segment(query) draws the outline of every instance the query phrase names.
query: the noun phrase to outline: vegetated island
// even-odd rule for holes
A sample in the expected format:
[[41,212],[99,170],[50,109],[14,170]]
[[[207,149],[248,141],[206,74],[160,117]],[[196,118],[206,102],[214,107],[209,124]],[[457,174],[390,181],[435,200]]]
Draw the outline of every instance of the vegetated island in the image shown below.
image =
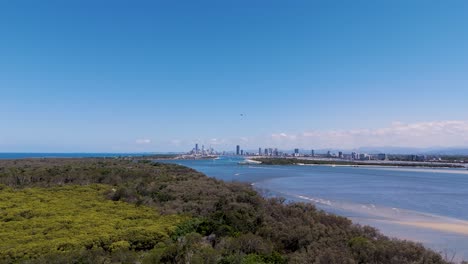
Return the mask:
[[192,169],[177,165],[138,160],[99,158],[78,159],[44,159],[0,160],[0,262],[5,263],[227,263],[418,263],[449,263],[439,254],[417,243],[387,238],[372,227],[355,225],[348,219],[318,210],[313,205],[304,203],[288,203],[282,198],[263,198],[247,184],[225,182],[208,177]]
[[257,158],[253,157],[251,160],[259,162],[263,165],[325,165],[348,166],[373,166],[396,167],[415,167],[438,168],[465,168],[465,166],[457,164],[441,163],[419,162],[399,162],[395,161],[391,162],[372,162],[352,161],[330,160],[301,159],[295,158]]

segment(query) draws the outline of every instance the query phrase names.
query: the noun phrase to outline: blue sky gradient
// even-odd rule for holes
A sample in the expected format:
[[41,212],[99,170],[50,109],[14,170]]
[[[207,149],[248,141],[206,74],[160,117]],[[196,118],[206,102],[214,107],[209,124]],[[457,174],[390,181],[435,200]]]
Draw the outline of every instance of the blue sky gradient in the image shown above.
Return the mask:
[[[468,146],[468,50],[468,1],[243,1],[22,1],[0,1],[0,152],[18,151],[61,152],[102,152],[175,151],[188,150],[196,141],[220,149],[232,149],[238,142],[247,148],[270,145],[287,148],[299,145],[305,148],[380,145],[409,145],[417,147],[442,146]],[[403,134],[394,131],[402,127],[401,123],[408,127]],[[354,134],[353,138],[336,136],[337,131],[342,134]],[[386,136],[375,137],[383,128]],[[421,138],[420,142],[399,139]],[[414,126],[425,127],[417,134]]]

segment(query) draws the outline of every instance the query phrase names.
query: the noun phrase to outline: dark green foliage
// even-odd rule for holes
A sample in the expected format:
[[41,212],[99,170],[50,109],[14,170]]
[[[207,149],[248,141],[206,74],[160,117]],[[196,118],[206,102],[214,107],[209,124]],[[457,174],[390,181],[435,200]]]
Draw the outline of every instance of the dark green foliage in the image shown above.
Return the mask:
[[[71,251],[67,254],[49,257],[57,263],[240,263],[423,263],[446,263],[439,255],[417,243],[389,239],[372,228],[355,225],[348,219],[326,213],[316,209],[312,204],[298,203],[285,203],[281,198],[267,199],[263,198],[248,185],[239,183],[227,183],[207,177],[200,173],[183,166],[116,159],[37,159],[39,160],[0,161],[0,183],[14,188],[37,187],[49,187],[64,185],[87,185],[97,183],[110,185],[110,190],[104,195],[109,199],[157,208],[158,212],[166,215],[180,214],[190,218],[175,229],[168,238],[154,246],[154,240],[147,245],[143,244],[133,245],[131,250],[116,245],[115,249],[102,252],[89,251]],[[143,237],[138,237],[137,241],[144,241]],[[23,217],[28,217],[26,211]]]

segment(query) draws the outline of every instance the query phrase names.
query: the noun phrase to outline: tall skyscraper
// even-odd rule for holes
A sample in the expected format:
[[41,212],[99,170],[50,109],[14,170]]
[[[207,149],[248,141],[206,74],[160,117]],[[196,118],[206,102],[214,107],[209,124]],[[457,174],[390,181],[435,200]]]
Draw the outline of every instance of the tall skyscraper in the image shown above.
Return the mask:
[[300,149],[296,148],[294,150],[294,156],[297,157],[299,156],[299,150]]
[[195,144],[195,153],[198,154],[199,150],[198,148],[198,144],[199,143]]
[[262,150],[263,149],[259,148],[258,153],[260,155],[262,155]]
[[315,151],[313,150],[311,150],[311,156],[314,157],[315,155]]
[[236,155],[240,155],[240,147],[238,144],[236,147]]

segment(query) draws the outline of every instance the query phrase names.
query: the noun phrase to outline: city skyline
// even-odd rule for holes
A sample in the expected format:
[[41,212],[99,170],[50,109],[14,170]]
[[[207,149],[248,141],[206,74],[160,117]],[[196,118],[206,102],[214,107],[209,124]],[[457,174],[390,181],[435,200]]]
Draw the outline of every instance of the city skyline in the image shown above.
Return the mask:
[[204,145],[199,150],[199,144],[195,142],[195,147],[188,151],[178,153],[181,154],[186,154],[194,156],[219,156],[223,155],[250,156],[266,156],[289,157],[312,157],[333,158],[355,160],[365,160],[369,159],[378,160],[386,160],[388,155],[409,157],[415,161],[422,161],[426,160],[426,156],[430,156],[434,160],[438,159],[442,156],[464,156],[468,155],[468,148],[429,148],[425,149],[409,148],[364,148],[346,149],[340,148],[310,149],[299,147],[292,149],[280,149],[276,147],[268,146],[259,147],[258,150],[254,149],[244,148],[240,145],[236,145],[234,149],[216,149],[211,146],[205,149]]
[[263,146],[275,146],[282,149],[307,148],[351,148],[384,146],[421,148],[436,147],[468,147],[468,78],[468,33],[466,13],[468,2],[456,0],[441,4],[436,1],[361,1],[357,2],[301,1],[286,4],[282,1],[245,1],[223,2],[210,0],[201,2],[109,1],[82,1],[69,3],[46,0],[27,4],[15,1],[3,1],[0,5],[0,57],[0,152],[155,152],[184,151],[192,147],[193,142],[220,149],[229,149],[238,144],[253,149]]
[[[416,164],[429,162],[429,164],[436,163],[458,163],[462,164],[466,163],[465,155],[455,154],[446,154],[439,152],[435,152],[419,153],[414,151],[409,153],[399,152],[395,153],[383,151],[350,150],[346,151],[341,150],[317,150],[313,149],[305,150],[300,148],[296,148],[292,150],[282,150],[277,148],[267,147],[259,147],[258,151],[244,150],[241,145],[236,145],[235,149],[224,151],[216,150],[211,147],[205,149],[204,145],[199,150],[199,144],[195,142],[195,148],[178,156],[177,159],[220,159],[220,156],[228,156],[245,157],[245,161],[241,162],[243,164],[257,163],[266,158],[272,158],[274,164],[279,159],[297,159],[299,164],[302,161],[310,162],[315,161],[319,163],[324,162],[370,162],[370,164],[395,164],[401,162],[409,164]],[[468,149],[465,149],[465,154],[468,153]]]

